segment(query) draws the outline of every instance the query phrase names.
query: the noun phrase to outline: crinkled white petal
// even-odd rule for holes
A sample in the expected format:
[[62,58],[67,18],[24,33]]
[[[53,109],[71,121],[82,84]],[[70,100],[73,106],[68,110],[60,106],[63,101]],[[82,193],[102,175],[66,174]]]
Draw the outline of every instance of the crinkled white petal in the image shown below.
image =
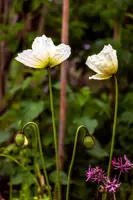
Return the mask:
[[27,66],[35,68],[42,68],[42,67],[44,64],[42,61],[35,56],[33,51],[29,49],[30,50],[25,50],[21,53],[19,53],[17,57],[15,59],[20,62]]
[[56,47],[51,39],[52,38],[47,38],[44,34],[43,36],[35,38],[32,45],[32,49],[23,51],[21,54],[20,52],[16,58],[16,60],[17,60],[25,65],[30,67],[39,68],[52,67],[59,64],[65,60],[70,56],[71,51],[69,46],[64,44],[61,44],[57,46]]
[[54,67],[54,66],[59,64],[65,60],[69,57],[71,53],[71,49],[69,45],[61,44],[57,46],[56,47],[55,54],[54,55],[50,60],[50,67]]
[[108,61],[109,65],[108,63],[108,68],[106,67],[108,69],[106,69],[109,73],[113,73],[112,74],[117,72],[118,68],[118,62],[116,53],[116,49],[115,51],[110,44],[109,45],[105,45],[103,49],[99,54],[99,57],[102,56],[105,58],[105,63],[107,63]]
[[99,54],[90,56],[88,57],[86,63],[90,69],[91,69],[97,73],[100,74],[104,74],[108,75],[116,73],[118,68],[118,62],[116,52],[117,51],[113,49],[111,45],[105,45],[103,49]]
[[87,66],[91,69],[97,73],[103,73],[103,70],[101,68],[101,64],[100,64],[98,56],[94,54],[94,55],[88,57],[86,63]]
[[96,74],[88,78],[91,79],[102,80],[109,79],[112,75],[98,74]]

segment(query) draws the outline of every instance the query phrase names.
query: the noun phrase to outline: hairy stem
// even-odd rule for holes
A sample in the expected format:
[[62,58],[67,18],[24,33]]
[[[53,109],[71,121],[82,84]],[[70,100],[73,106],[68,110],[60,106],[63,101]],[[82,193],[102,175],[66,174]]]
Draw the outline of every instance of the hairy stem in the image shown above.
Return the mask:
[[49,83],[50,99],[51,112],[52,116],[52,121],[53,129],[54,139],[55,151],[56,161],[57,177],[58,193],[58,199],[61,200],[61,194],[60,183],[60,179],[59,166],[58,157],[59,159],[58,152],[57,137],[56,129],[55,120],[54,110],[53,101],[52,85],[51,81],[51,77],[50,68],[48,68]]
[[[107,176],[110,177],[111,166],[112,156],[113,158],[114,145],[115,141],[116,129],[117,117],[118,103],[118,85],[116,76],[114,74],[115,86],[115,104],[114,119],[113,127],[112,136],[111,145],[110,156],[109,160],[108,169]],[[106,200],[107,195],[105,192],[103,199],[104,200]]]
[[114,144],[115,140],[116,130],[117,117],[118,103],[118,85],[116,76],[114,76],[115,84],[115,105],[114,120],[113,127],[112,138],[111,145],[110,156],[109,160],[108,169],[107,175],[109,178],[110,174],[111,166],[112,156],[113,158]]
[[89,132],[88,131],[84,125],[82,125],[77,128],[75,138],[73,150],[72,157],[69,169],[68,174],[67,187],[66,196],[66,200],[69,200],[69,195],[70,183],[70,179],[73,166],[76,152],[76,148],[78,139],[78,136],[81,128],[84,128],[86,132],[86,135],[88,135],[91,137],[93,136],[89,135]]
[[23,128],[23,133],[24,131],[26,128],[27,127],[29,126],[33,127],[35,133],[38,141],[39,148],[41,160],[44,174],[46,181],[46,183],[48,187],[48,193],[50,200],[52,200],[52,195],[51,194],[49,182],[47,172],[45,166],[45,164],[42,150],[42,146],[41,142],[39,129],[36,123],[32,122],[29,122],[25,124]]

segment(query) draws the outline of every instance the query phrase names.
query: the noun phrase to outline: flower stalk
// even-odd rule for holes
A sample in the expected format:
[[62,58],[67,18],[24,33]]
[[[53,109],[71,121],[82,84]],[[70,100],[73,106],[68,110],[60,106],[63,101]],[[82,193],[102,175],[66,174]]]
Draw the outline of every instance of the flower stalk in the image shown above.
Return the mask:
[[40,154],[42,165],[44,174],[46,181],[46,183],[48,187],[48,193],[50,200],[52,200],[52,195],[51,194],[49,182],[47,172],[45,167],[45,163],[42,150],[42,146],[41,142],[39,129],[36,123],[32,122],[29,122],[25,124],[23,128],[23,131],[24,133],[27,126],[31,126],[33,128],[34,132],[36,135],[38,142]]
[[[111,165],[112,160],[113,156],[114,146],[116,131],[117,116],[118,104],[118,84],[117,79],[115,75],[113,75],[115,82],[115,105],[114,118],[113,129],[112,134],[111,147],[109,160],[108,167],[107,176],[110,177]],[[105,200],[106,200],[107,195],[106,193],[104,194],[102,199]]]
[[[70,179],[73,166],[76,152],[77,142],[79,133],[82,127],[83,128],[84,128],[86,132],[86,135],[89,135],[92,139],[94,141],[93,137],[90,135],[89,134],[89,133],[85,126],[83,125],[82,125],[77,128],[75,138],[73,150],[72,157],[68,173],[67,187],[66,196],[66,200],[69,200],[69,195],[70,183]],[[93,148],[93,147],[95,143],[93,141],[93,146],[92,145],[91,143],[91,148]]]
[[53,132],[54,136],[55,151],[56,161],[57,177],[58,193],[58,200],[61,200],[61,196],[60,181],[60,177],[59,166],[58,157],[59,159],[58,152],[57,137],[56,129],[55,120],[54,109],[53,102],[53,98],[52,87],[51,78],[50,67],[48,67],[48,70],[49,84],[50,100],[51,111],[52,117]]
[[117,117],[118,103],[118,84],[116,76],[114,74],[115,86],[115,105],[114,120],[113,127],[112,138],[111,145],[110,156],[109,160],[108,169],[107,176],[110,177],[111,163],[113,157],[114,145],[115,140],[116,130]]

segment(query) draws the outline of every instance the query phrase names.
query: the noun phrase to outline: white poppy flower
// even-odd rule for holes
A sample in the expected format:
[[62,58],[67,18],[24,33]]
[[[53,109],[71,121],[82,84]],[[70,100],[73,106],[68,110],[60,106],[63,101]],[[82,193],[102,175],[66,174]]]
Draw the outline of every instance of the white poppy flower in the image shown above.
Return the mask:
[[52,38],[47,38],[44,34],[43,36],[35,38],[32,45],[32,49],[25,50],[21,53],[19,53],[17,57],[15,59],[20,62],[29,67],[36,68],[44,68],[50,66],[48,67],[53,67],[59,64],[65,60],[69,57],[71,53],[71,47],[70,49],[69,45],[61,44],[57,46],[56,47],[51,39]]
[[118,68],[118,62],[116,53],[116,49],[115,51],[110,44],[109,45],[105,45],[103,49],[99,54],[90,56],[87,58],[86,65],[91,69],[97,73],[97,74],[90,77],[88,78],[90,79],[94,79],[101,80],[110,78],[111,76],[117,72]]

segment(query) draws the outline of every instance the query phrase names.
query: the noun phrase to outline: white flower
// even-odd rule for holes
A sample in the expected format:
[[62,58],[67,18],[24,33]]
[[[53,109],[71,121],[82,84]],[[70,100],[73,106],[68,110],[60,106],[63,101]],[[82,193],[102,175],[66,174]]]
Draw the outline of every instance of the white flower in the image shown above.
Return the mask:
[[51,38],[47,38],[44,34],[43,36],[35,38],[32,45],[32,49],[25,50],[21,53],[19,53],[17,57],[15,59],[20,62],[29,67],[36,68],[44,68],[50,66],[48,67],[53,67],[59,64],[65,60],[69,57],[71,53],[71,49],[68,45],[62,44],[55,46]]
[[118,62],[116,53],[116,49],[115,51],[110,44],[109,45],[105,45],[103,49],[99,54],[90,56],[87,58],[86,65],[91,69],[97,73],[97,74],[90,77],[88,78],[90,79],[94,79],[101,80],[110,78],[111,76],[117,72],[118,68]]

